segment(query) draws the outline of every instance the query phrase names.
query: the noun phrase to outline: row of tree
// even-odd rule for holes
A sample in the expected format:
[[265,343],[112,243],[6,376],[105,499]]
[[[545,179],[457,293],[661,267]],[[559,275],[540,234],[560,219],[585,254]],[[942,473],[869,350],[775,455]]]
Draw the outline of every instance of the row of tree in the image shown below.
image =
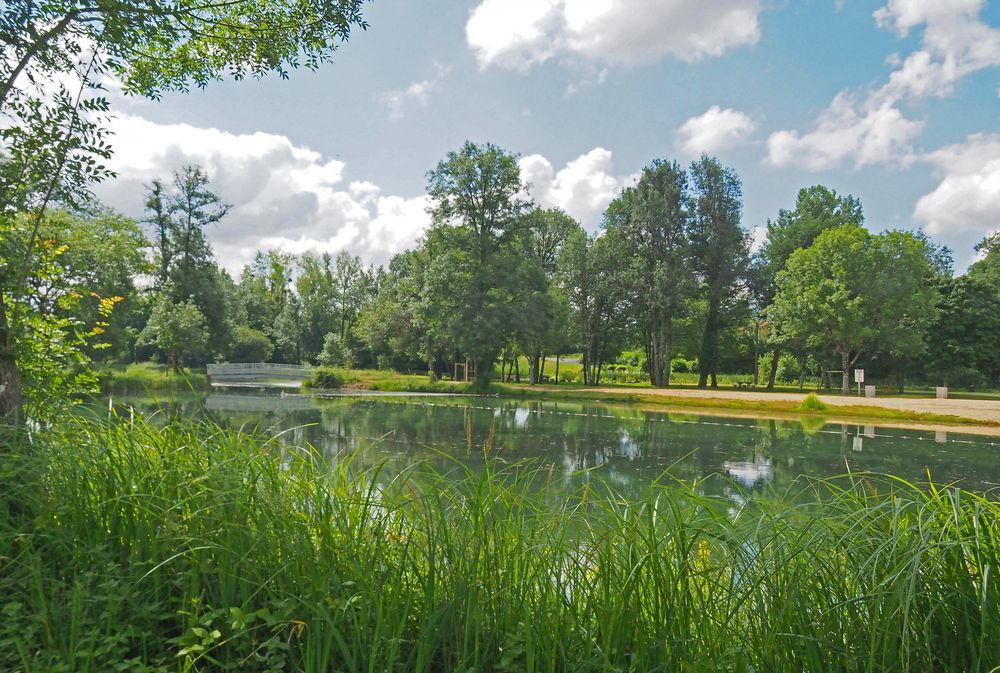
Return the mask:
[[1000,249],[995,238],[980,245],[981,258],[964,276],[953,277],[950,253],[919,234],[898,231],[868,232],[859,200],[820,186],[801,190],[794,209],[781,211],[767,226],[767,239],[754,254],[742,222],[741,181],[734,171],[706,155],[686,169],[676,162],[656,160],[608,206],[601,231],[592,236],[563,211],[534,206],[513,155],[495,146],[466,143],[429,173],[432,225],[417,248],[394,256],[385,268],[369,267],[352,254],[295,256],[262,250],[235,280],[217,264],[205,229],[226,217],[230,208],[210,189],[208,176],[198,167],[185,167],[168,182],[154,181],[148,188],[146,227],[108,211],[52,211],[36,237],[36,257],[26,292],[31,311],[60,318],[59,328],[84,343],[91,357],[120,361],[161,357],[175,367],[218,360],[299,362],[423,371],[439,376],[455,372],[455,362],[468,362],[478,381],[521,374],[519,362],[527,360],[526,380],[539,382],[547,356],[582,352],[583,383],[598,384],[607,368],[631,350],[654,386],[668,386],[678,356],[696,360],[700,385],[716,385],[719,372],[753,373],[774,387],[781,363],[794,363],[801,384],[806,373],[837,370],[846,391],[850,369],[862,363],[881,379],[997,384],[1000,372]]

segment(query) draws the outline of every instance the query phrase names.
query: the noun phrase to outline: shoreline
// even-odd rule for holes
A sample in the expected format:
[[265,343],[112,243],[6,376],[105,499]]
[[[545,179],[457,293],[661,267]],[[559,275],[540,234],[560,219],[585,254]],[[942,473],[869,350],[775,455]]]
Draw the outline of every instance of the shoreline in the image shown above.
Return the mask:
[[[825,411],[799,411],[798,407],[808,394],[790,393],[764,393],[703,389],[666,389],[584,388],[572,390],[553,390],[544,386],[518,386],[501,383],[500,394],[509,397],[574,400],[628,404],[655,409],[670,409],[705,415],[769,418],[792,420],[805,418],[870,425],[956,432],[1000,437],[1000,401],[970,400],[936,400],[901,398],[848,398],[832,396],[817,396],[829,408]],[[949,412],[932,411],[926,409],[941,409]]]

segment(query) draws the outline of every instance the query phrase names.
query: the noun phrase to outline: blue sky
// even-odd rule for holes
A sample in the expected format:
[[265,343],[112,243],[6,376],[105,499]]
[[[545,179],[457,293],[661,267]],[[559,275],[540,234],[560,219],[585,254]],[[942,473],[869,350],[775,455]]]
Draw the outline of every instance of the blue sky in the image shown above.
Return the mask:
[[539,204],[564,208],[594,231],[606,204],[653,158],[689,162],[704,150],[737,169],[744,182],[746,229],[761,227],[783,207],[791,207],[799,187],[820,183],[862,198],[870,228],[925,229],[934,239],[952,246],[960,269],[972,259],[972,246],[990,231],[1000,229],[1000,8],[983,0],[808,0],[796,3],[758,0],[374,0],[365,8],[370,30],[356,33],[319,72],[293,71],[291,79],[214,84],[204,91],[167,95],[162,101],[118,100],[116,168],[121,178],[100,188],[98,196],[129,215],[142,215],[142,185],[189,162],[205,165],[222,197],[235,206],[230,217],[209,233],[222,261],[235,271],[260,247],[296,252],[350,250],[376,263],[415,243],[428,223],[424,193],[427,171],[466,139],[493,142],[522,156],[522,172]]

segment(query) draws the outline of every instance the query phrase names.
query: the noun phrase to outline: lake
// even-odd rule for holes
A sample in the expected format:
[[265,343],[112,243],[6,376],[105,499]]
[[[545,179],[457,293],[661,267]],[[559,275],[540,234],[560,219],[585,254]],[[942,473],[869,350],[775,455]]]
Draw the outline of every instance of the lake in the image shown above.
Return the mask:
[[[486,454],[509,463],[527,460],[564,479],[570,487],[604,479],[624,494],[639,493],[652,481],[668,474],[691,484],[716,473],[751,490],[782,489],[800,475],[823,477],[855,472],[890,473],[913,481],[926,482],[928,471],[936,484],[956,484],[971,490],[984,491],[1000,487],[1000,438],[827,422],[816,419],[798,421],[705,416],[620,405],[561,401],[515,400],[490,397],[411,396],[337,397],[331,399],[240,393],[214,393],[203,399],[169,403],[131,401],[142,412],[160,410],[189,415],[203,414],[217,422],[234,427],[257,427],[280,435],[286,445],[312,445],[333,461],[351,453],[362,466],[383,463],[391,473],[421,460],[443,469],[456,468],[456,461],[479,470]],[[698,488],[713,492],[731,490],[724,480],[712,480]]]

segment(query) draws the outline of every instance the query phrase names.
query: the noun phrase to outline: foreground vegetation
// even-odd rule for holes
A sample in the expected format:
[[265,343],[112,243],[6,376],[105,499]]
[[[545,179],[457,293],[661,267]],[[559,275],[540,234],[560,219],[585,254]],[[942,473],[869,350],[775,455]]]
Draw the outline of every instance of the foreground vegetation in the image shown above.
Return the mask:
[[274,440],[212,427],[73,420],[26,443],[10,441],[0,498],[0,587],[4,616],[0,630],[0,669],[14,671],[285,671],[534,671],[682,670],[687,671],[984,671],[1000,659],[1000,605],[995,596],[994,570],[1000,561],[1000,504],[959,490],[925,489],[885,476],[804,483],[783,494],[713,498],[665,478],[637,502],[626,502],[596,482],[581,492],[565,493],[551,468],[489,460],[483,473],[456,467],[449,479],[418,466],[398,475],[358,467],[349,458],[331,467],[307,448],[283,452]]

